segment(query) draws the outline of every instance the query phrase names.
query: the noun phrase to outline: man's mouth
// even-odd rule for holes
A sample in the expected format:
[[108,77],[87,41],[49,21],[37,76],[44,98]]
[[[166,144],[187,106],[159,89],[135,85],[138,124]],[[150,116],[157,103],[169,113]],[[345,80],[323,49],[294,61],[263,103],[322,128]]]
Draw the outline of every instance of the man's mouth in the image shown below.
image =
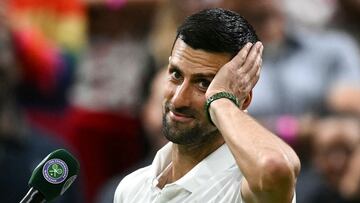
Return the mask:
[[185,114],[177,112],[171,111],[170,109],[169,113],[170,119],[177,122],[189,122],[193,120],[195,118],[191,115]]

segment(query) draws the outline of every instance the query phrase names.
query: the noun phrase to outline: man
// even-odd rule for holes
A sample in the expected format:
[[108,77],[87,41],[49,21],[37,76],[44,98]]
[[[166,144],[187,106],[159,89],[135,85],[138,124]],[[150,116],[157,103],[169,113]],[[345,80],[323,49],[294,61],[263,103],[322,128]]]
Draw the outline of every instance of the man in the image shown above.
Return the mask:
[[294,151],[276,136],[261,126],[244,111],[249,106],[252,95],[251,91],[259,77],[261,62],[262,44],[258,42],[256,34],[250,25],[240,16],[233,12],[221,9],[212,9],[199,12],[187,18],[179,28],[169,61],[168,74],[164,96],[163,109],[163,127],[164,135],[170,142],[159,150],[151,166],[140,169],[124,178],[119,185],[115,193],[115,203],[124,202],[227,202],[240,202],[285,203],[295,202],[295,196],[294,192],[296,177],[299,172],[300,166],[299,160]]
[[333,203],[351,203],[360,202],[360,173],[359,169],[360,163],[360,131],[359,118],[351,116],[338,114],[330,114],[313,120],[308,138],[310,142],[311,150],[311,164],[303,169],[297,183],[297,193],[299,194],[298,203],[316,203],[320,202]]

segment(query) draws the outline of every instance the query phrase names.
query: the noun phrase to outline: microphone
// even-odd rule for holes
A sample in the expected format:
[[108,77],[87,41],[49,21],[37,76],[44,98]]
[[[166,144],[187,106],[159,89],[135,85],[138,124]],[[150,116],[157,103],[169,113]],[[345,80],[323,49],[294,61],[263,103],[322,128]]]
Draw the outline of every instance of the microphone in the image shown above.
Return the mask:
[[41,203],[50,201],[63,194],[70,186],[74,181],[78,175],[80,166],[76,158],[67,151],[63,149],[59,149],[54,151],[44,158],[34,170],[31,176],[28,184],[30,187],[30,189],[23,199],[19,203]]

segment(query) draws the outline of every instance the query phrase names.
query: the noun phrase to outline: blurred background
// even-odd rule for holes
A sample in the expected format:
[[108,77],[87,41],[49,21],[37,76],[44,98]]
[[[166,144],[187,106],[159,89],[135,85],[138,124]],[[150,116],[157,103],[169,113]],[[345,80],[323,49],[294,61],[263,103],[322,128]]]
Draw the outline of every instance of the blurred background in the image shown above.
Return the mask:
[[19,202],[28,190],[27,183],[33,169],[48,153],[57,148],[66,148],[78,158],[81,164],[81,173],[79,179],[57,202],[74,202],[99,203],[112,202],[115,189],[122,177],[133,170],[151,163],[154,153],[167,142],[161,135],[161,106],[164,75],[176,30],[186,16],[205,8],[220,7],[231,9],[241,14],[253,25],[265,47],[262,74],[254,92],[249,112],[269,129],[292,146],[298,154],[302,163],[302,169],[297,184],[297,203],[360,203],[360,0],[129,0],[0,0],[0,202]]

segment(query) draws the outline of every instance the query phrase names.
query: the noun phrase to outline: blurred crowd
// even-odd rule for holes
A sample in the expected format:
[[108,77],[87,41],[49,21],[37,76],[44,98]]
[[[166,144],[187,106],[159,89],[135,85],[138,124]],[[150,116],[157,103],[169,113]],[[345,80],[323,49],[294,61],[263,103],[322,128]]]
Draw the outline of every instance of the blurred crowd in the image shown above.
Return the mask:
[[292,146],[301,158],[302,168],[297,184],[297,203],[353,203],[360,201],[360,0],[129,0],[0,0],[0,202],[19,202],[28,189],[27,183],[33,169],[51,151],[58,148],[66,148],[79,159],[81,166],[80,178],[57,202],[73,202],[100,203],[111,202],[116,186],[123,176],[134,169],[149,164],[157,150],[167,142],[162,135],[162,93],[168,60],[178,25],[190,14],[206,8],[219,7],[230,9],[241,14],[252,24],[264,45],[263,66],[261,77],[253,92],[253,100],[248,111],[265,126]]

